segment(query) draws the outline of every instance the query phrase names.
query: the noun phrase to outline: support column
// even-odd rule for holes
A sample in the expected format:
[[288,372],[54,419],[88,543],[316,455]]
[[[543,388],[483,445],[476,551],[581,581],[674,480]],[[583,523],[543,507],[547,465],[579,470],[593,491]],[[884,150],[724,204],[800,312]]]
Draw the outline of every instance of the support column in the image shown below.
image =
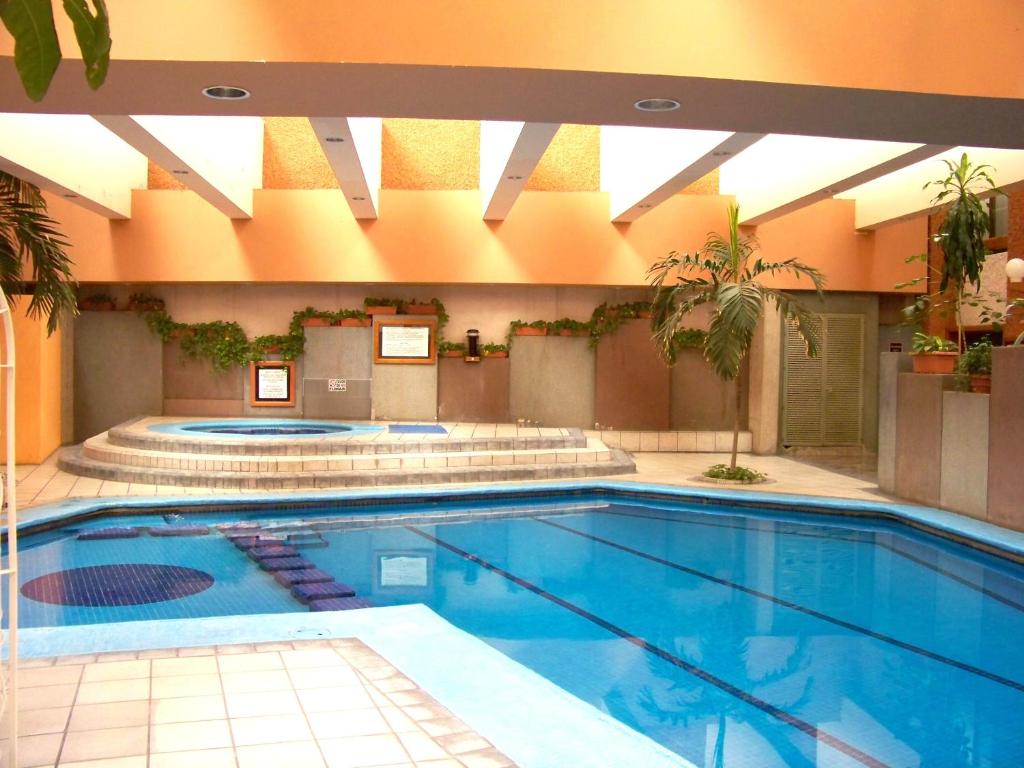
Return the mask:
[[755,454],[775,454],[778,450],[781,373],[781,315],[774,306],[768,306],[761,324],[755,336],[750,354],[749,409],[749,428],[752,434],[752,449]]

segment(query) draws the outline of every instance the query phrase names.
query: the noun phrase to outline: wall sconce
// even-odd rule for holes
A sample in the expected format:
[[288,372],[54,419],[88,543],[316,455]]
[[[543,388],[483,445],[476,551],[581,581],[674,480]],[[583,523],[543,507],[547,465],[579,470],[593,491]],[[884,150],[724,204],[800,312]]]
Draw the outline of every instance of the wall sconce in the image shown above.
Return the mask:
[[1024,259],[1020,258],[1014,258],[1007,261],[1005,268],[1006,275],[1009,281],[1014,283],[1024,281]]

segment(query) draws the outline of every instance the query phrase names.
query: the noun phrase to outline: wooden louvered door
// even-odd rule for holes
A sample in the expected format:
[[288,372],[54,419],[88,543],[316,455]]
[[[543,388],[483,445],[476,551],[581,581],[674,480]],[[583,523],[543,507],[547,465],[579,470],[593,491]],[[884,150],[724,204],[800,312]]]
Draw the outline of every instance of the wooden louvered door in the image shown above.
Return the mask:
[[783,369],[782,444],[786,446],[854,446],[862,443],[864,319],[862,315],[838,314],[821,314],[816,320],[821,340],[820,354],[814,358],[807,356],[804,343],[793,323],[786,323],[784,336]]

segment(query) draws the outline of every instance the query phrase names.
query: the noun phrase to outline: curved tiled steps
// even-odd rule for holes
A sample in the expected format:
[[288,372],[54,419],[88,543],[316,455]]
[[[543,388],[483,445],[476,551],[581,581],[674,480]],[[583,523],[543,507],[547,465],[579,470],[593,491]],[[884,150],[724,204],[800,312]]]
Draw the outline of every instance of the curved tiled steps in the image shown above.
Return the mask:
[[436,437],[419,436],[415,439],[396,439],[369,433],[358,433],[320,438],[274,439],[215,437],[192,438],[182,435],[161,433],[133,427],[134,421],[112,428],[106,434],[106,440],[110,445],[143,450],[179,453],[212,454],[237,456],[254,455],[265,456],[296,456],[358,454],[386,454],[479,451],[504,451],[573,448],[587,448],[587,438],[580,429],[566,429],[567,434],[560,436],[526,436],[453,439],[447,435]]
[[[61,453],[57,463],[60,469],[78,475],[123,482],[165,485],[251,489],[285,489],[477,482],[602,476],[636,471],[634,463],[624,452],[610,449],[598,440],[579,437],[585,446],[539,447],[539,441],[578,441],[574,438],[514,438],[515,442],[535,447],[493,451],[488,447],[499,440],[486,439],[429,443],[427,451],[365,454],[337,453],[294,455],[232,455],[204,453],[177,453],[112,444],[103,433]],[[452,451],[454,442],[467,443]],[[403,448],[419,443],[396,443]]]

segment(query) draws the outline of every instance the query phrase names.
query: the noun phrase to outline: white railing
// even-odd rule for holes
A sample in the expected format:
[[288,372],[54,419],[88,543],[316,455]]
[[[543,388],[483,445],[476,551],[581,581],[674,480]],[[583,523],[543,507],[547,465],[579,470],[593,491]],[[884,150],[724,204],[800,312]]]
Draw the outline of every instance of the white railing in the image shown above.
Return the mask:
[[8,611],[8,626],[5,637],[0,633],[0,645],[6,640],[7,650],[6,667],[0,675],[0,714],[7,713],[8,745],[5,766],[18,766],[18,737],[18,650],[17,641],[19,588],[18,579],[15,429],[15,354],[13,321],[6,295],[0,289],[0,320],[3,326],[3,356],[0,360],[0,369],[4,374],[6,400],[4,407],[6,430],[5,438],[6,462],[0,500],[6,513],[8,555],[5,568],[0,569],[0,590],[6,588]]

